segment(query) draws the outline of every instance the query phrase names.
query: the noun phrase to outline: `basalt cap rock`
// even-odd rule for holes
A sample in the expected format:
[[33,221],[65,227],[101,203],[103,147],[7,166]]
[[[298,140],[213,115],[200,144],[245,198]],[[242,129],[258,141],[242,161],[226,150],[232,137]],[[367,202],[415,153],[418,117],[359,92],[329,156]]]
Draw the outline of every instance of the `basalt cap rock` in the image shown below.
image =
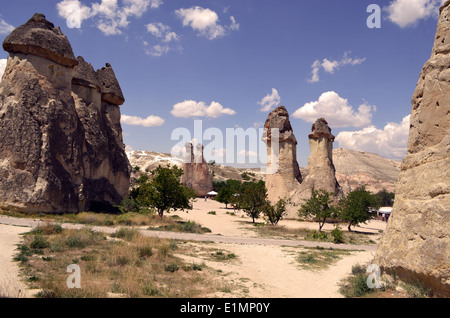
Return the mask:
[[289,140],[296,144],[298,143],[293,133],[293,130],[289,118],[289,114],[287,110],[284,106],[279,106],[270,113],[265,123],[264,130],[263,140],[270,142],[272,137],[272,129],[279,129],[279,141],[287,141]]
[[334,141],[335,137],[331,134],[331,130],[329,126],[328,127],[328,122],[323,118],[318,118],[312,126],[312,132],[309,136],[309,139],[315,139],[326,138],[330,140],[330,141]]
[[86,62],[83,57],[80,56],[76,59],[78,60],[78,64],[74,69],[73,77],[72,82],[73,84],[80,85],[97,89],[100,91],[102,86],[100,82],[97,77],[97,75],[94,69],[91,64]]
[[17,53],[30,54],[40,56],[62,65],[72,68],[78,64],[69,41],[59,28],[55,26],[45,18],[45,14],[35,13],[32,18],[22,25],[13,30],[5,39],[3,43],[4,50],[10,53]]
[[110,103],[118,106],[122,105],[125,101],[123,94],[118,81],[112,68],[110,64],[106,63],[104,67],[96,71],[97,77],[102,87],[102,99]]

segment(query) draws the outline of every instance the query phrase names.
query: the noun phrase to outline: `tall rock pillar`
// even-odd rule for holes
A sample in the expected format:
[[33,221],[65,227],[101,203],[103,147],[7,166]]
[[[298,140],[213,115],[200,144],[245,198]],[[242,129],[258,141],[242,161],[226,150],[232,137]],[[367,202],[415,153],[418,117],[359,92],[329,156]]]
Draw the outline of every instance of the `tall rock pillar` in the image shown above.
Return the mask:
[[397,185],[394,207],[385,233],[379,246],[374,262],[387,272],[395,272],[401,279],[415,282],[419,281],[427,288],[431,288],[437,295],[450,297],[450,114],[450,0],[441,7],[434,45],[430,59],[425,63],[412,98],[411,125],[407,154],[403,161]]

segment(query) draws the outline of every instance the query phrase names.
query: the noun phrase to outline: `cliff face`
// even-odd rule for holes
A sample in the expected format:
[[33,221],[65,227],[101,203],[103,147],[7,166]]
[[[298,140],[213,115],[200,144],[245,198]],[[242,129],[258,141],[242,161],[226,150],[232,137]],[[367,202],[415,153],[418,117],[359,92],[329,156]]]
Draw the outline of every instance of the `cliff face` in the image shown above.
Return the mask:
[[387,230],[380,244],[374,262],[386,270],[396,272],[399,277],[406,280],[419,281],[439,295],[450,297],[450,145],[450,0],[442,6],[431,58],[424,66],[419,78],[412,100],[411,123],[407,154],[402,164],[396,191],[396,197],[392,216],[389,221]]
[[35,14],[28,22],[14,30],[4,41],[3,48],[10,53],[0,87],[0,207],[27,212],[76,212],[91,209],[96,202],[114,204],[119,202],[128,190],[130,169],[122,140],[120,126],[120,112],[118,104],[113,105],[103,101],[103,85],[96,72],[81,58],[75,58],[70,44],[66,37],[41,14]]

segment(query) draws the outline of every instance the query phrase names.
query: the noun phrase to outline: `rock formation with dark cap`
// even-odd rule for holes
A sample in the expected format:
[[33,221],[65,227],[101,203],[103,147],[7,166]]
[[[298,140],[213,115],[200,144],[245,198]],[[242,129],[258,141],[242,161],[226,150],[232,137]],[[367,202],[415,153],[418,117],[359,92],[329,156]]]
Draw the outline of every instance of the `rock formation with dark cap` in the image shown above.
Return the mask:
[[324,118],[321,118],[316,120],[312,127],[312,133],[308,136],[310,147],[310,154],[308,162],[308,174],[305,178],[303,186],[308,188],[321,189],[334,194],[336,196],[342,195],[341,187],[336,179],[335,173],[335,169],[332,156],[333,152],[333,143],[335,139],[327,122]]
[[213,190],[213,180],[212,173],[210,172],[208,164],[205,160],[203,154],[203,145],[198,144],[196,153],[194,150],[194,145],[191,143],[186,143],[186,157],[182,165],[183,173],[181,180],[184,186],[193,189],[197,195],[197,196],[202,197],[206,196],[209,192]]
[[56,29],[53,24],[47,20],[43,14],[35,13],[31,19],[11,32],[5,39],[3,43],[4,50],[10,53],[18,53],[29,54],[43,57],[62,65],[69,67],[73,67],[77,64],[77,60],[74,55],[70,43],[65,35],[61,31],[58,26]]
[[35,14],[27,23],[12,31],[3,43],[3,47],[10,53],[0,87],[0,208],[28,212],[58,213],[63,212],[77,212],[90,209],[99,204],[117,204],[128,192],[130,168],[125,152],[120,129],[120,111],[108,110],[102,101],[102,88],[93,67],[81,58],[75,59],[69,42],[59,29],[54,27],[42,14]]
[[323,189],[338,196],[342,194],[340,187],[336,179],[334,166],[332,162],[332,153],[334,137],[332,134],[327,122],[323,119],[318,119],[312,127],[312,132],[309,136],[311,152],[309,159],[308,172],[307,176],[302,176],[299,167],[297,160],[297,140],[294,134],[289,118],[288,112],[284,106],[280,106],[270,113],[265,124],[265,131],[263,139],[267,146],[268,155],[266,177],[266,186],[268,193],[268,199],[274,204],[280,199],[285,199],[287,202],[287,213],[288,217],[294,218],[298,217],[297,212],[304,200],[309,198],[311,194],[311,189]]
[[450,126],[450,0],[440,8],[440,15],[431,58],[425,63],[412,98],[411,124],[407,152],[402,164],[397,186],[394,207],[385,234],[380,243],[374,262],[383,270],[397,275],[400,279],[415,283],[419,283],[437,295],[443,297],[450,297]]
[[125,100],[119,84],[117,80],[114,72],[110,64],[106,62],[105,66],[98,70],[97,71],[97,77],[100,82],[102,86],[102,99],[112,104],[119,106],[123,104]]

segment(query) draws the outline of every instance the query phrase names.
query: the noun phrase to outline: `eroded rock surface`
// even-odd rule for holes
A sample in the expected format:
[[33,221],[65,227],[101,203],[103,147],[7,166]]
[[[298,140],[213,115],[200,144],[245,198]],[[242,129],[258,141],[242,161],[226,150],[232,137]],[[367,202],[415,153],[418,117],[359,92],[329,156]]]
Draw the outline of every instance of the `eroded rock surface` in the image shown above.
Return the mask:
[[203,197],[213,190],[213,178],[207,162],[205,160],[203,154],[203,145],[197,144],[196,151],[194,151],[194,145],[191,143],[186,143],[186,157],[183,163],[182,168],[184,173],[181,179],[183,185],[194,190],[198,196]]
[[103,87],[92,67],[81,58],[75,59],[69,40],[41,14],[35,14],[28,22],[12,31],[3,44],[3,48],[10,53],[0,87],[0,207],[27,212],[77,212],[90,209],[96,204],[117,204],[128,191],[130,170],[121,136],[120,121],[120,112],[118,104],[111,105],[103,102]]
[[[336,179],[334,166],[332,160],[332,154],[334,137],[325,119],[319,119],[312,125],[312,132],[309,136],[311,152],[308,164],[308,174],[303,178],[301,174],[297,160],[297,141],[290,123],[288,112],[284,106],[280,106],[270,113],[265,124],[265,134],[262,140],[267,143],[268,155],[268,159],[266,179],[266,186],[268,193],[268,200],[275,204],[279,199],[283,199],[287,201],[287,216],[295,219],[298,215],[298,211],[304,200],[310,197],[312,189],[322,189],[337,195],[341,195],[341,190],[339,184]],[[273,136],[277,131],[279,136]]]
[[431,288],[437,295],[450,297],[450,127],[450,1],[447,1],[442,7],[431,57],[425,64],[419,78],[412,100],[411,123],[407,154],[403,161],[397,185],[395,202],[393,212],[375,258],[374,262],[387,271],[394,271],[400,278],[414,282],[421,282],[427,288]]

